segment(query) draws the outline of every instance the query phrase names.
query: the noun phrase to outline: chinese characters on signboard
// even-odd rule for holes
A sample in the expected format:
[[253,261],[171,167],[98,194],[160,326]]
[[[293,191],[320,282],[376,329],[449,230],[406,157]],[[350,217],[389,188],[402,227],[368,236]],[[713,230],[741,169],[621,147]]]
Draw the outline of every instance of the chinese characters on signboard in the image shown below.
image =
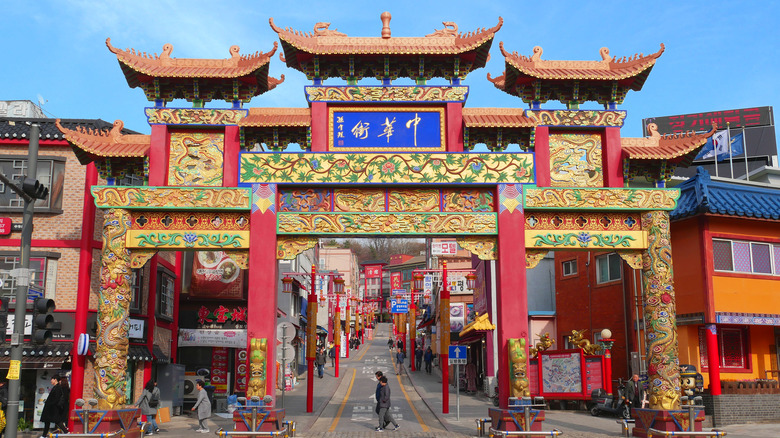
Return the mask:
[[395,290],[396,289],[402,289],[401,272],[393,272],[395,273],[391,273],[391,289]]
[[365,111],[345,109],[331,109],[331,145],[333,150],[352,150],[356,151],[398,149],[444,150],[443,119],[443,109],[418,110],[403,110],[389,109],[385,111]]

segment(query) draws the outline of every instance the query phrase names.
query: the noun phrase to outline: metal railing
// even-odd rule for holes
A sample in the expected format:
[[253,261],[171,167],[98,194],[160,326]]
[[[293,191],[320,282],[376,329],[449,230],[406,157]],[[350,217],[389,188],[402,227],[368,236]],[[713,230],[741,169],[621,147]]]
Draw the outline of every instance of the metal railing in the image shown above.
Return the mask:
[[289,429],[289,423],[284,425],[282,429],[278,431],[225,431],[221,428],[216,431],[216,435],[221,438],[225,437],[236,436],[256,436],[279,437],[289,437],[288,433]]
[[621,424],[622,428],[621,432],[623,437],[627,438],[631,437],[630,436],[629,424],[635,424],[635,420],[633,419],[620,419],[616,421],[619,424]]
[[478,437],[484,437],[485,435],[485,425],[489,423],[492,424],[492,419],[490,418],[483,418],[481,419],[475,419],[476,425],[477,425],[477,429]]
[[119,436],[120,437],[124,437],[126,432],[123,428],[118,431],[107,433],[49,433],[47,437],[52,438],[65,437],[70,438],[110,438]]
[[702,431],[698,432],[694,431],[662,431],[651,428],[647,430],[647,438],[658,437],[724,437],[728,434],[724,431],[715,430],[709,431]]
[[559,436],[563,434],[562,432],[556,429],[549,431],[504,431],[495,429],[491,426],[489,429],[491,436],[496,437],[521,436],[546,437],[544,436]]

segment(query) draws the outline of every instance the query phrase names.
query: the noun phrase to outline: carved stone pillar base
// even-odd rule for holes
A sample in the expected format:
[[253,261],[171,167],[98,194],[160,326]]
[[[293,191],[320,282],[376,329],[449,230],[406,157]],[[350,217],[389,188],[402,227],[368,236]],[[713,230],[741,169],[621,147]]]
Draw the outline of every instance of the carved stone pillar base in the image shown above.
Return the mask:
[[[141,415],[140,408],[126,408],[128,409],[106,410],[90,410],[86,412],[88,424],[87,433],[93,434],[100,433],[109,433],[124,429],[126,436],[140,436],[140,430],[138,422]],[[74,424],[72,433],[84,433],[84,411],[79,409],[71,410],[71,418]],[[133,435],[134,432],[139,435]]]
[[526,428],[524,411],[521,409],[511,409],[489,408],[489,416],[492,421],[491,427],[497,430],[508,431],[542,431],[542,423],[545,418],[545,412],[542,410],[530,410],[530,429]]
[[[633,430],[633,436],[643,438],[647,437],[649,428],[661,431],[674,431],[679,432],[688,430],[689,420],[689,410],[666,410],[644,409],[636,408],[632,410],[632,416],[635,420],[635,426]],[[697,409],[695,413],[694,431],[701,431],[703,422],[705,418],[705,414],[703,409]]]
[[[256,424],[257,426],[255,431],[261,431],[265,432],[272,431],[278,431],[282,429],[285,416],[285,409],[259,409],[257,411]],[[233,413],[234,431],[251,431],[252,427],[252,413],[251,409],[238,409]]]

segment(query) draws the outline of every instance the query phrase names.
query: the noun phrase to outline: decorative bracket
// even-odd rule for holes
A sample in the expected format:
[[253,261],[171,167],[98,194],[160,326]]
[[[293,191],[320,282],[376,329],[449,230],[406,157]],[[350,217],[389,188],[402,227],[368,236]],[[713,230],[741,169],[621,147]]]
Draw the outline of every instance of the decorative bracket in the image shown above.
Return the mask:
[[495,237],[470,236],[468,237],[460,237],[456,239],[457,242],[460,247],[469,251],[481,260],[497,260],[497,245]]

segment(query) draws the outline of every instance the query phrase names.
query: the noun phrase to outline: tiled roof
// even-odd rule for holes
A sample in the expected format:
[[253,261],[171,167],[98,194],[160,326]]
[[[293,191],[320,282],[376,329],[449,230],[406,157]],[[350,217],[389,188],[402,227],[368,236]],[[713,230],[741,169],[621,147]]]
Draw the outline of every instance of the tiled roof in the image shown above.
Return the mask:
[[[506,60],[506,64],[517,70],[519,75],[533,78],[559,80],[597,80],[616,81],[636,77],[643,73],[648,72],[654,65],[656,60],[664,51],[663,43],[658,52],[645,56],[641,54],[628,58],[616,60],[609,55],[609,49],[605,47],[600,49],[601,61],[564,61],[544,60],[540,59],[543,52],[541,46],[533,47],[533,54],[530,58],[514,52],[511,53],[505,50],[501,41],[500,49]],[[644,78],[632,87],[636,90],[641,89]]]
[[277,32],[283,44],[302,52],[314,55],[450,55],[461,54],[476,50],[486,43],[491,43],[496,32],[502,27],[503,19],[499,17],[498,25],[488,29],[482,29],[464,34],[457,32],[457,24],[446,22],[444,28],[424,37],[390,37],[389,16],[388,13],[387,24],[382,31],[383,37],[349,37],[345,34],[329,28],[330,23],[316,23],[313,33],[306,33],[287,28],[283,29],[275,25],[272,17],[269,21],[272,29]]
[[119,120],[115,121],[110,131],[105,131],[80,127],[76,129],[67,129],[57,119],[56,125],[65,136],[66,140],[70,143],[81,163],[86,164],[93,161],[97,158],[115,157],[122,158],[137,158],[144,157],[149,150],[151,141],[149,135],[122,135],[123,122]]
[[259,52],[249,55],[240,55],[238,45],[231,46],[229,50],[231,57],[226,59],[194,59],[174,58],[170,56],[173,49],[173,44],[164,44],[161,55],[137,52],[133,49],[122,50],[112,46],[108,37],[106,44],[110,51],[115,54],[126,76],[129,85],[133,88],[141,84],[139,74],[155,78],[238,78],[251,75],[260,69],[268,65],[271,57],[277,50],[278,45],[274,42],[274,48],[270,51],[265,53]]
[[496,127],[509,128],[533,127],[537,125],[532,118],[526,116],[523,109],[507,108],[463,108],[462,113],[465,126],[471,128],[494,128]]
[[698,167],[696,176],[678,186],[681,192],[676,209],[672,211],[670,215],[672,219],[680,219],[700,213],[710,213],[731,216],[778,220],[780,220],[780,186],[774,186],[758,183],[736,183],[717,180],[713,181],[707,171],[703,167]]
[[[37,123],[40,127],[40,141],[52,140],[65,141],[64,135],[56,125],[56,120],[49,118],[10,118],[2,117],[0,120],[0,141],[5,140],[28,140],[30,129],[29,123]],[[110,129],[113,125],[101,119],[63,119],[60,124],[67,129],[79,129],[79,127],[83,127],[87,129],[98,130]],[[135,131],[127,130],[123,130],[123,133],[130,134],[136,134]]]
[[621,138],[621,146],[623,151],[630,160],[659,160],[670,161],[677,165],[686,167],[690,165],[696,155],[706,142],[715,132],[715,126],[708,132],[699,134],[692,132],[682,133],[671,135],[659,135],[656,124],[650,123],[647,128],[650,136],[645,138]]
[[248,115],[239,121],[239,126],[244,127],[299,127],[308,128],[311,124],[311,110],[308,108],[250,108]]

